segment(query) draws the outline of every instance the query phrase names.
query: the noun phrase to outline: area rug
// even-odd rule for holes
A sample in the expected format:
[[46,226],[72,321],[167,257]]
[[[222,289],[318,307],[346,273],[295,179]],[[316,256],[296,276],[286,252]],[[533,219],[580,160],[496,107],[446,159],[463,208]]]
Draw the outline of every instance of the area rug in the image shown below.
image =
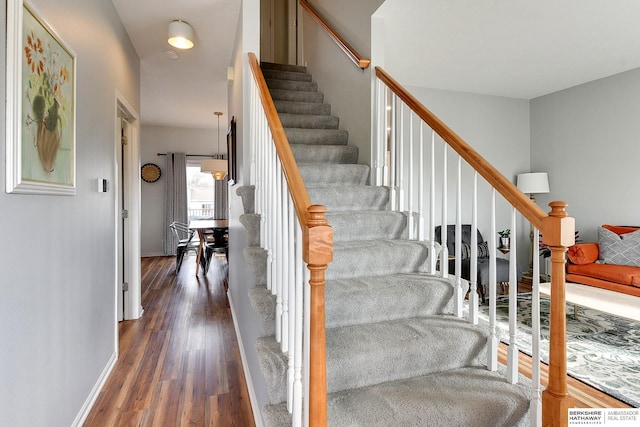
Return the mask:
[[[626,319],[588,308],[578,307],[577,315],[574,319],[574,304],[567,304],[567,370],[569,375],[634,407],[640,407],[640,322]],[[531,293],[518,295],[518,308],[516,340],[519,350],[531,355]],[[549,311],[549,299],[542,296],[540,300],[541,312],[541,357],[544,362],[548,363]],[[508,321],[508,297],[498,297],[496,308],[497,325],[500,341],[509,344]],[[479,317],[481,323],[488,324],[488,305],[480,306]]]

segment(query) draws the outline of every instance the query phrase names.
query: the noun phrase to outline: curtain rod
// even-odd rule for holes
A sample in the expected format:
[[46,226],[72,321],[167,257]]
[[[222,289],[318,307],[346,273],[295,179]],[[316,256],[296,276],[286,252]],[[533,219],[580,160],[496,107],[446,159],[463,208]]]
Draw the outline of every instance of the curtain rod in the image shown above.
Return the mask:
[[[215,155],[211,155],[193,154],[186,154],[187,157],[206,157],[211,158],[215,157]],[[168,154],[166,153],[157,153],[157,156],[165,156]]]

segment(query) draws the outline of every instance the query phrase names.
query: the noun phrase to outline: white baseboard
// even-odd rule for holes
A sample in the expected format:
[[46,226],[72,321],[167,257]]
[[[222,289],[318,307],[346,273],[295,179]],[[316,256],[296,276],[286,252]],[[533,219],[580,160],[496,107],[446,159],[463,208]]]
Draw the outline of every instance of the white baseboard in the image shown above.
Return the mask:
[[251,378],[251,375],[248,366],[239,328],[236,322],[236,318],[234,306],[231,295],[228,291],[227,293],[235,331],[240,352],[243,369],[253,414],[256,427],[263,427],[263,422],[259,406]]
[[117,361],[117,352],[114,352],[108,362],[86,400],[83,406],[73,422],[71,427],[82,426],[86,420],[106,381],[114,367]]

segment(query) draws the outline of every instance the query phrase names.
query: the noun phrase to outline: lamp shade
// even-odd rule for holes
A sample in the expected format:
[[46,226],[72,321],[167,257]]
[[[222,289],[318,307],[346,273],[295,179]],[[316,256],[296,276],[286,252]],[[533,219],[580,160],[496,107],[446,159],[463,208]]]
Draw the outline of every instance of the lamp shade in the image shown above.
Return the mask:
[[201,172],[206,173],[211,173],[215,180],[222,180],[226,176],[228,167],[227,161],[222,159],[206,159],[201,162]]
[[169,24],[168,35],[168,43],[172,46],[179,49],[189,49],[194,46],[193,39],[194,34],[192,28],[189,24],[184,21],[180,20],[174,20]]
[[524,193],[530,194],[543,193],[549,193],[549,186],[547,173],[525,173],[517,175],[517,187]]

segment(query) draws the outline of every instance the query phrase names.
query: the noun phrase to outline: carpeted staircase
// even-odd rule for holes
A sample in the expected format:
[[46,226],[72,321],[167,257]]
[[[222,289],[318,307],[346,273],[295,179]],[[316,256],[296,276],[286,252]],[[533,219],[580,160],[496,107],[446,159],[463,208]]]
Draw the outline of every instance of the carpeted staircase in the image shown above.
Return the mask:
[[[328,208],[326,217],[334,232],[334,259],[326,273],[326,319],[328,418],[330,426],[510,426],[529,425],[529,386],[508,384],[501,373],[486,370],[487,331],[453,316],[453,281],[426,274],[429,256],[427,243],[407,239],[407,218],[403,213],[388,211],[389,189],[367,185],[370,167],[358,164],[358,149],[348,144],[348,132],[339,129],[339,118],[330,115],[330,105],[323,103],[323,96],[304,67],[263,63],[262,69],[312,201]],[[250,236],[244,256],[256,272],[256,287],[250,290],[252,305],[261,316],[263,336],[255,344],[272,403],[262,410],[265,425],[269,427],[291,425],[291,419],[286,410],[287,356],[282,353],[274,336],[275,297],[266,288],[266,253],[259,245],[260,218],[253,210],[253,187],[239,188],[246,213],[239,218]]]

